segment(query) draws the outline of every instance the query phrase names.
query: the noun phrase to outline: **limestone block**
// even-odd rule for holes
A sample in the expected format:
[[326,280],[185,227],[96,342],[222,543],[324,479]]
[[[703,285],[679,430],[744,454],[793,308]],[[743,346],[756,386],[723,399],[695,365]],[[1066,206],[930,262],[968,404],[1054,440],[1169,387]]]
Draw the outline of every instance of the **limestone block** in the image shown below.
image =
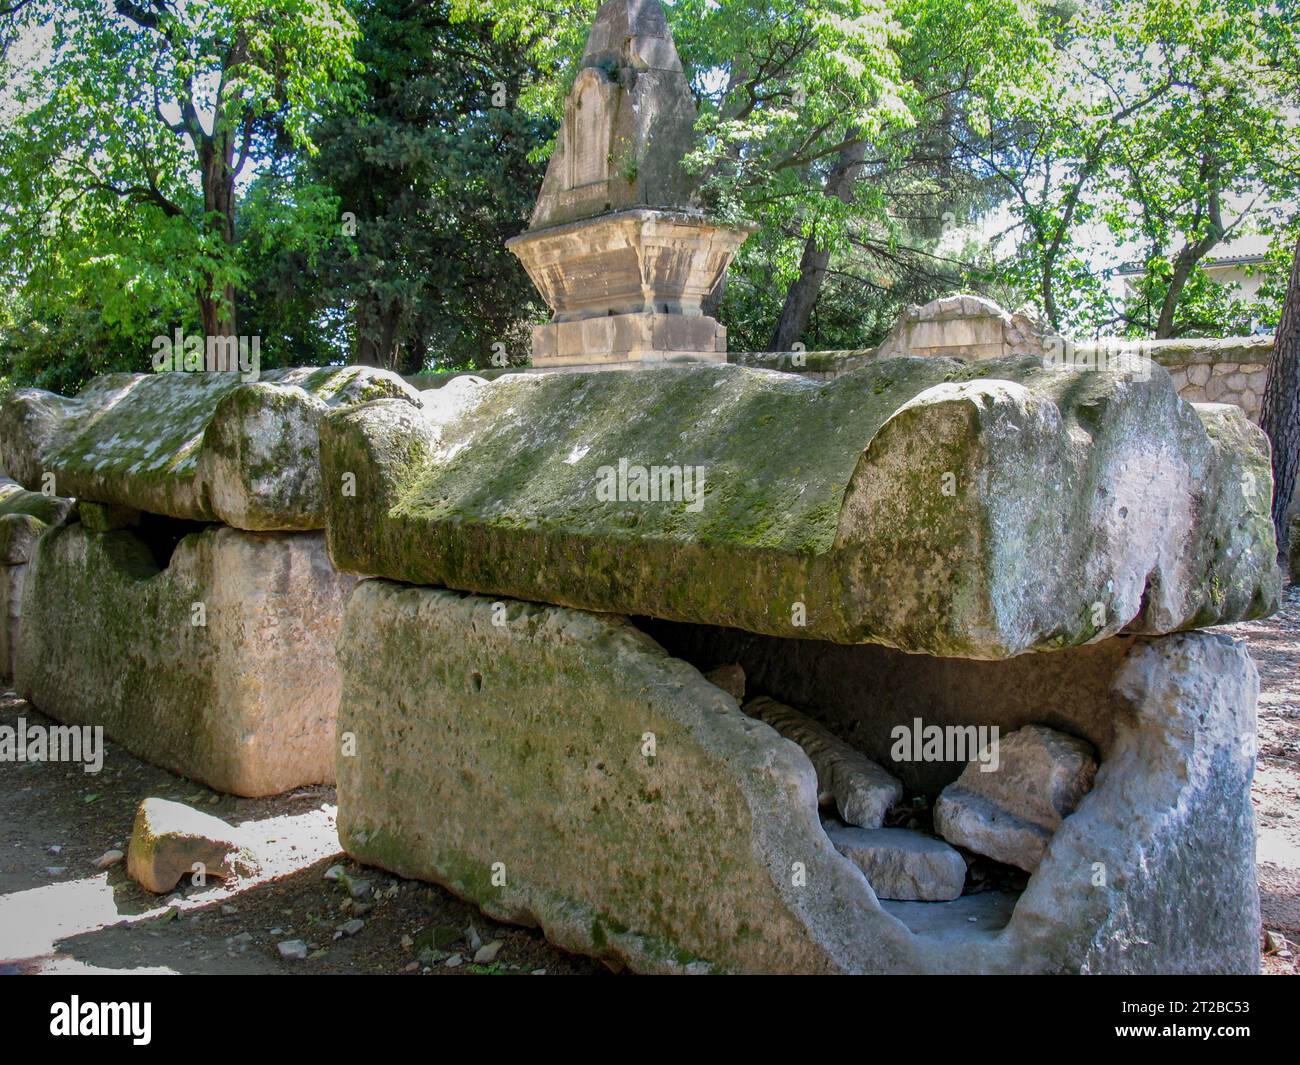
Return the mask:
[[[860,869],[836,850],[817,820],[816,772],[800,749],[737,709],[732,699],[620,617],[507,601],[504,614],[491,598],[375,580],[361,582],[348,604],[338,649],[344,682],[338,727],[356,733],[356,754],[338,762],[339,840],[356,860],[444,885],[494,918],[540,927],[555,944],[649,972],[1252,972],[1258,964],[1250,744],[1257,679],[1243,648],[1224,637],[1200,634],[1125,640],[1007,663],[962,663],[994,670],[1100,666],[1106,680],[1090,692],[1094,713],[1109,718],[1111,736],[1093,789],[1061,826],[1012,913],[995,924],[967,922],[966,899],[925,904],[923,921],[904,903],[880,903]],[[934,670],[938,660],[900,654],[918,672]]]
[[331,568],[320,533],[250,533],[217,526],[183,537],[163,569],[137,531],[94,533],[75,523],[51,529],[38,543],[26,576],[15,688],[41,711],[67,724],[96,725],[141,758],[220,790],[245,795],[275,794],[301,785],[332,782],[338,678],[333,652],[345,598],[355,581]]
[[[713,351],[717,323],[702,315],[701,302],[714,290],[749,229],[720,226],[696,212],[633,208],[578,222],[531,231],[507,241],[507,247],[517,255],[554,314],[550,332],[533,359],[548,358],[552,343],[560,356],[589,351],[593,354],[669,346],[674,342],[662,332],[667,329],[682,330],[686,342],[699,345],[699,350]],[[706,328],[703,341],[696,335]]]
[[657,0],[612,0],[600,6],[568,98],[556,143],[530,225],[537,230],[635,205],[683,208],[691,203],[695,181],[680,164],[692,145],[696,111],[690,85],[676,52],[664,11]]
[[896,778],[807,715],[767,697],[761,697],[745,704],[744,711],[770,725],[786,738],[797,744],[807,756],[817,775],[819,804],[824,805],[834,804],[843,820],[850,825],[866,829],[879,829],[890,806],[902,799],[902,786]]
[[158,798],[146,798],[137,809],[127,855],[127,874],[148,891],[159,894],[173,890],[182,878],[194,877],[196,864],[201,866],[204,877],[227,879],[256,873],[256,862],[242,834],[219,819],[179,803]]
[[428,413],[394,401],[331,413],[321,425],[321,453],[331,557],[345,571],[552,603],[842,642],[877,642],[924,653],[989,659],[1077,644],[1125,631],[1165,632],[1269,613],[1279,592],[1268,500],[1270,469],[1263,436],[1238,413],[1203,414],[1180,400],[1158,367],[1144,381],[1112,371],[1077,373],[1024,357],[977,364],[930,358],[883,359],[824,383],[791,375],[725,365],[612,374],[511,375],[462,387],[452,406]]
[[63,521],[74,505],[75,501],[39,492],[26,491],[14,481],[2,477],[0,481],[0,678],[9,679],[13,677],[18,653],[18,640],[22,617],[22,596],[28,562],[38,540],[50,526]]
[[71,500],[37,491],[26,491],[17,482],[0,477],[0,564],[12,565],[27,562],[36,541],[48,526],[62,522],[75,503]]
[[861,869],[879,899],[907,901],[944,902],[958,898],[963,892],[967,866],[960,853],[943,841],[916,831],[900,828],[883,828],[869,829],[827,826],[827,836],[835,847]]
[[995,359],[1014,354],[1043,357],[1046,343],[1055,339],[1043,327],[1020,314],[1010,314],[994,301],[965,293],[937,299],[923,306],[908,308],[878,350],[879,356],[915,355],[929,357],[952,357],[973,360]]
[[1092,786],[1097,766],[1093,749],[1087,742],[1043,726],[1027,726],[999,739],[997,764],[973,761],[959,778],[941,794],[934,810],[935,830],[951,843],[1032,872],[1036,868],[1053,834]]
[[15,471],[23,485],[41,491],[50,475],[59,494],[190,520],[215,521],[252,530],[302,530],[322,527],[316,432],[325,411],[378,398],[394,398],[419,406],[420,393],[390,372],[362,367],[272,370],[253,383],[234,372],[182,372],[104,375],[71,398],[31,389],[15,391],[0,407],[0,464]]

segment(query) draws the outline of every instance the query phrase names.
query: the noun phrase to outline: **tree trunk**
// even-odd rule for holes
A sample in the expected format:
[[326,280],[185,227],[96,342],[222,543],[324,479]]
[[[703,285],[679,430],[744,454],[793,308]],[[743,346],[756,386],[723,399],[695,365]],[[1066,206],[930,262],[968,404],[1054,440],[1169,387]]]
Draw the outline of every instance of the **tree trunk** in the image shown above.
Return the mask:
[[1163,299],[1154,335],[1154,339],[1168,339],[1174,335],[1176,309],[1183,290],[1195,266],[1221,240],[1221,234],[1215,233],[1209,238],[1183,249],[1176,258],[1173,274]]
[[[235,244],[235,176],[233,160],[233,137],[227,132],[218,136],[201,138],[198,150],[205,214],[204,225],[229,247]],[[237,336],[237,309],[235,288],[228,284],[218,291],[214,278],[205,276],[199,298],[202,326],[206,336]]]
[[[829,247],[819,246],[815,230],[807,238],[800,265],[800,275],[787,292],[781,315],[771,341],[770,351],[789,351],[805,332],[819,296],[830,261]],[[856,141],[841,150],[839,156],[824,185],[823,194],[837,198],[847,204],[852,200],[855,181],[864,163],[867,145],[864,141]]]
[[399,301],[393,298],[384,306],[376,295],[368,299],[359,300],[355,306],[355,328],[356,332],[355,357],[358,364],[398,371],[401,349],[402,308]]
[[1287,559],[1289,550],[1289,539],[1286,518],[1300,465],[1300,240],[1294,252],[1292,268],[1277,330],[1262,402],[1260,425],[1271,441],[1274,485],[1272,516],[1276,531],[1280,559]]

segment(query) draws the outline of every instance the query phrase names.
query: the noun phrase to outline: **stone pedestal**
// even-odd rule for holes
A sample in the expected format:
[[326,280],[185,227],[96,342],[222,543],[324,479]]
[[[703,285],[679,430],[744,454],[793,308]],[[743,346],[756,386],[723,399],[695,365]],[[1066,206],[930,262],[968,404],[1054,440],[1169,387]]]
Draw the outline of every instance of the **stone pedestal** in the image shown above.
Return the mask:
[[540,292],[555,312],[551,322],[533,329],[533,362],[535,369],[637,368],[642,365],[678,361],[725,362],[726,329],[702,311],[703,300],[718,285],[734,253],[748,234],[746,230],[714,225],[697,213],[638,208],[530,232],[512,239],[507,245],[519,258]]
[[638,369],[656,365],[685,362],[726,363],[726,329],[714,319],[706,316],[687,317],[652,313],[613,315],[570,322],[555,322],[533,327],[533,364],[536,372],[626,369]]

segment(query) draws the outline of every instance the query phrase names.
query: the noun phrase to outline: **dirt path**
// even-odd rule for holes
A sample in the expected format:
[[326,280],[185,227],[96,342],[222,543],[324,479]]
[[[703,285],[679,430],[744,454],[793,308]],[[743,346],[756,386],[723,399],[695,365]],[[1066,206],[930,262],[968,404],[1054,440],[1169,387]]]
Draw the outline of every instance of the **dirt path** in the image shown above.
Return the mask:
[[[1261,676],[1257,723],[1257,765],[1252,792],[1258,833],[1257,854],[1261,900],[1261,917],[1265,929],[1281,933],[1292,943],[1292,954],[1300,954],[1294,945],[1300,941],[1300,587],[1292,586],[1285,590],[1281,611],[1265,620],[1221,627],[1220,631],[1245,639]],[[1265,954],[1262,967],[1265,973],[1290,974],[1300,972],[1300,955],[1289,959]]]
[[[149,971],[187,973],[397,973],[443,975],[479,973],[603,973],[603,966],[553,948],[537,931],[496,924],[439,887],[408,881],[345,862],[334,833],[334,789],[311,787],[261,801],[224,796],[140,761],[109,742],[102,773],[87,775],[77,763],[0,762],[0,972]],[[1263,621],[1224,627],[1221,631],[1246,639],[1261,676],[1258,763],[1253,793],[1259,831],[1259,873],[1264,927],[1300,942],[1300,589],[1290,588],[1278,615]],[[99,872],[95,859],[113,847],[124,851],[138,802],[151,795],[193,804],[233,824],[253,824],[260,834],[263,874],[230,890],[217,882],[162,900],[145,892],[126,877],[123,864]],[[0,724],[51,723],[10,691],[0,696]],[[367,897],[356,903],[340,882],[324,880],[325,871],[337,863],[372,885]],[[312,953],[306,961],[282,961],[275,944],[292,938],[306,941]],[[1295,974],[1298,960],[1265,953],[1261,967],[1268,974]],[[493,965],[471,963],[477,944],[494,940],[503,944]],[[338,927],[355,916],[365,924],[354,936],[338,933]]]
[[[551,947],[537,931],[496,924],[440,888],[349,864],[340,851],[334,828],[334,789],[306,788],[269,799],[251,800],[222,795],[138,760],[116,744],[107,743],[102,772],[87,775],[78,763],[0,762],[0,972],[135,971],[189,973],[531,973],[539,970],[554,974],[605,972],[602,966]],[[123,863],[99,872],[94,862],[109,849],[125,850],[138,802],[152,795],[192,804],[233,824],[254,823],[259,837],[263,876],[229,891],[219,881],[164,899],[144,891],[127,877]],[[9,691],[0,697],[0,725],[52,723]],[[340,882],[325,881],[323,873],[337,862],[372,885],[367,898],[355,903]],[[493,966],[473,966],[469,927],[484,942],[500,939],[503,945]],[[445,945],[431,966],[418,963],[416,939],[437,928]],[[282,961],[275,944],[292,938],[305,940],[314,954],[306,961]],[[357,916],[365,923],[360,932],[335,938],[337,927]]]

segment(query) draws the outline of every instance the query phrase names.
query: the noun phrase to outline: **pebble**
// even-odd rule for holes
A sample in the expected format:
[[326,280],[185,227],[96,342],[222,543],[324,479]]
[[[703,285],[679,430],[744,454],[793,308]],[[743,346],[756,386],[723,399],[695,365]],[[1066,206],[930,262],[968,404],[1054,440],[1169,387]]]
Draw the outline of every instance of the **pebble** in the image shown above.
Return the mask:
[[222,915],[231,916],[235,915],[239,912],[235,906],[227,904],[223,904],[221,908]]
[[305,960],[308,955],[308,949],[306,943],[301,940],[289,940],[277,943],[277,949],[281,957],[286,960]]
[[123,851],[116,849],[110,849],[98,858],[94,864],[97,869],[106,869],[122,861],[124,857]]
[[451,968],[459,967],[463,962],[464,960],[461,954],[453,954],[445,960],[445,966]]
[[363,879],[345,878],[346,886],[351,897],[355,900],[359,900],[367,898],[372,893],[372,885],[370,881]]
[[54,855],[59,855],[62,850],[62,845],[52,844],[47,847],[47,852]]
[[354,936],[364,928],[365,922],[359,919],[353,918],[338,926],[337,931],[343,935]]
[[335,864],[327,869],[323,875],[324,881],[336,881],[340,879],[344,876],[344,867],[340,864]]
[[475,926],[471,922],[466,931],[466,941],[471,952],[477,952],[483,944],[483,942]]
[[66,871],[67,866],[51,866],[45,868],[46,875],[50,877],[57,877],[63,875]]
[[498,940],[494,940],[480,947],[475,954],[473,959],[475,964],[484,965],[489,965],[493,963],[497,957],[503,945],[502,941]]

